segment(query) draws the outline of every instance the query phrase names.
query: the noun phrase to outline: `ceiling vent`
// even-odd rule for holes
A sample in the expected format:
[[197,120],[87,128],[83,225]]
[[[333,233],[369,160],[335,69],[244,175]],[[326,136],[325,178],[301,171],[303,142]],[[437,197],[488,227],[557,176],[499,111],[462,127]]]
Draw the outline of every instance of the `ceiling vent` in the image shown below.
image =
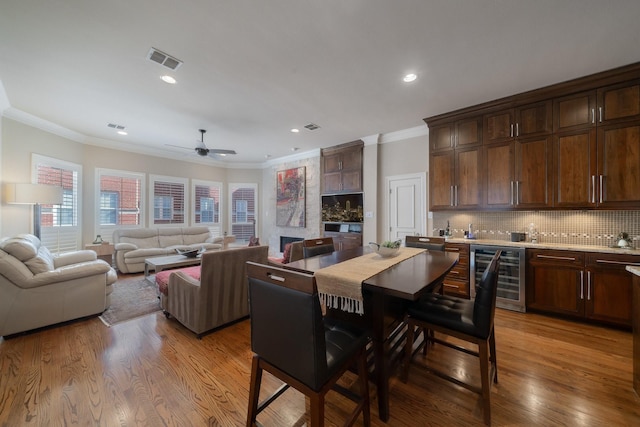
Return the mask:
[[319,126],[313,123],[310,123],[304,126],[304,128],[311,131],[315,130],[319,128]]
[[107,127],[113,128],[119,130],[124,130],[125,128],[125,126],[120,125],[112,123],[108,123]]
[[174,57],[167,54],[152,47],[148,53],[147,58],[152,61],[164,66],[172,70],[175,70],[182,65],[183,62]]

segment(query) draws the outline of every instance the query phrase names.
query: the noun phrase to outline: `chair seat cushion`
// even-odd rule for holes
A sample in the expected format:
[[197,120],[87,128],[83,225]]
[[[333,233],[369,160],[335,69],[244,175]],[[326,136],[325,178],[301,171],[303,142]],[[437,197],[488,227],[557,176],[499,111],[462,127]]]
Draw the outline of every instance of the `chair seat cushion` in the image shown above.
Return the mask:
[[345,322],[341,322],[328,318],[324,318],[327,371],[327,379],[331,377],[344,363],[348,359],[360,348],[365,345],[368,339],[368,334],[362,330],[352,325]]
[[186,268],[170,270],[166,270],[159,272],[155,275],[155,280],[158,287],[158,290],[161,294],[168,295],[168,291],[169,275],[175,272],[179,271],[193,278],[198,281],[200,281],[201,273],[201,267],[199,264],[198,266],[186,267]]
[[412,318],[425,322],[441,326],[480,338],[488,338],[473,323],[474,301],[450,296],[430,293],[412,305],[408,309],[408,315]]

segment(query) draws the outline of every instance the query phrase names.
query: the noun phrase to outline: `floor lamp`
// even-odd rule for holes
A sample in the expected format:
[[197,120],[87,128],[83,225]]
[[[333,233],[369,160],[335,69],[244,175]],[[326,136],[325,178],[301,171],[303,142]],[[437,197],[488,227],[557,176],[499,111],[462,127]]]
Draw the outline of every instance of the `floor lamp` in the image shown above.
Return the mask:
[[63,189],[59,186],[40,184],[14,183],[10,183],[4,185],[5,202],[11,204],[24,204],[33,205],[33,234],[40,239],[41,237],[41,205],[60,205],[63,201]]

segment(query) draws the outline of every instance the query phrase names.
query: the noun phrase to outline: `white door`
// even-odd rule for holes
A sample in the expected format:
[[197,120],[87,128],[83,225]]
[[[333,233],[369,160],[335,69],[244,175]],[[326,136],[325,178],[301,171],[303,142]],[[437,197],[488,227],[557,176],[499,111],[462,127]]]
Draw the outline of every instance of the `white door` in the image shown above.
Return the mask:
[[389,225],[388,229],[389,233],[388,240],[395,240],[399,239],[404,240],[405,235],[425,235],[426,223],[426,212],[425,207],[426,193],[426,174],[416,174],[397,176],[387,178],[388,186],[389,204]]

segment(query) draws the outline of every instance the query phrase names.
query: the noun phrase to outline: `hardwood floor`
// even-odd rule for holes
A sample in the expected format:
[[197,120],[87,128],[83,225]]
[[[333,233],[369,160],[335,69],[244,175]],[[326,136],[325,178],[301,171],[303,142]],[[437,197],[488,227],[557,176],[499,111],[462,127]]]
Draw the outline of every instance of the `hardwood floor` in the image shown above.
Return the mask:
[[[243,321],[199,339],[175,321],[157,313],[106,328],[97,317],[0,341],[0,426],[239,426],[245,424],[250,370],[250,321]],[[640,400],[632,388],[632,346],[630,333],[529,314],[516,313],[497,309],[496,328],[499,383],[492,388],[492,420],[494,426],[586,425],[640,425]],[[390,419],[387,425],[378,419],[376,394],[372,387],[372,426],[451,426],[482,425],[481,406],[477,395],[427,373],[418,367],[424,360],[418,355],[414,360],[408,383],[404,384],[395,375],[391,381]],[[290,390],[258,417],[265,426],[305,425],[307,405],[302,395]],[[477,361],[471,357],[436,345],[426,359],[442,368],[445,364],[460,375],[479,384]],[[335,393],[329,393],[326,412],[327,425],[340,425],[352,405]],[[278,384],[266,373],[262,387],[273,391]]]

